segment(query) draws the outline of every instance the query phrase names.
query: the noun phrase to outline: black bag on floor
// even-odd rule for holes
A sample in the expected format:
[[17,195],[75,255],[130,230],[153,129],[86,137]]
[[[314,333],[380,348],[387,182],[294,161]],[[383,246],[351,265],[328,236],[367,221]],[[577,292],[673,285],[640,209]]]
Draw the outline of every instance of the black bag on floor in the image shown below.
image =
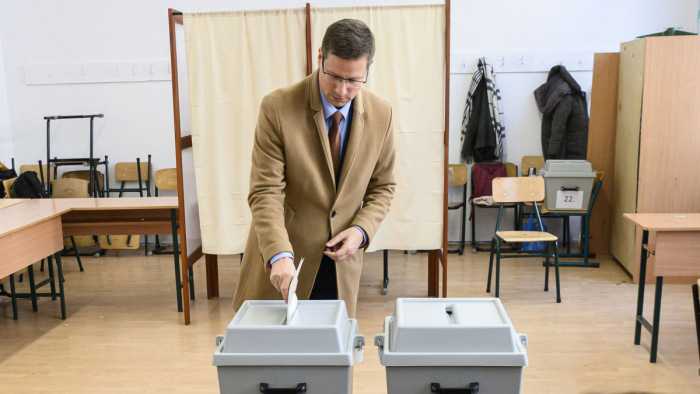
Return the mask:
[[42,186],[36,172],[32,171],[26,171],[19,175],[12,185],[11,190],[11,197],[16,198],[48,198],[48,195]]

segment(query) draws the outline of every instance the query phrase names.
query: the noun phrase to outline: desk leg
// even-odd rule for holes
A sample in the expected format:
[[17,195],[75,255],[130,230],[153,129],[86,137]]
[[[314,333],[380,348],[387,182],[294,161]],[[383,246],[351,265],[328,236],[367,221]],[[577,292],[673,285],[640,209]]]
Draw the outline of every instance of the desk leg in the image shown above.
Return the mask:
[[182,289],[183,284],[181,279],[179,259],[180,255],[177,234],[177,230],[176,213],[175,209],[171,209],[171,222],[172,228],[173,246],[174,266],[175,272],[176,290],[177,304],[178,308],[178,312],[183,312]]
[[59,294],[61,309],[61,317],[64,321],[66,318],[66,310],[64,292],[63,275],[62,268],[61,255],[60,251],[54,254],[56,261],[57,273],[57,277],[59,289]]
[[53,262],[52,257],[50,254],[47,259],[49,277],[50,279],[50,283],[49,281],[50,287],[52,300],[56,300],[56,292],[55,279],[55,275],[53,271]]
[[643,306],[645,287],[647,259],[647,253],[643,248],[648,242],[648,230],[643,230],[642,242],[641,243],[642,247],[640,263],[640,267],[638,289],[638,293],[637,308],[635,320],[635,331],[634,344],[639,346],[640,342],[642,325],[641,320],[643,313]]
[[428,252],[428,297],[439,297],[439,264],[437,254],[433,249]]
[[16,320],[18,319],[17,301],[15,283],[14,278],[14,274],[9,274],[10,284],[11,300],[13,312],[13,319]]
[[655,300],[654,305],[654,311],[652,333],[651,351],[650,362],[655,363],[657,358],[658,338],[659,333],[660,315],[661,301],[663,282],[663,277],[658,276],[656,279]]
[[27,267],[28,269],[28,274],[30,286],[30,296],[32,304],[32,310],[35,312],[39,311],[38,310],[37,298],[36,293],[36,283],[33,268],[33,264],[31,264]]
[[206,273],[207,287],[207,298],[209,299],[213,297],[219,297],[218,265],[218,259],[217,255],[205,254]]

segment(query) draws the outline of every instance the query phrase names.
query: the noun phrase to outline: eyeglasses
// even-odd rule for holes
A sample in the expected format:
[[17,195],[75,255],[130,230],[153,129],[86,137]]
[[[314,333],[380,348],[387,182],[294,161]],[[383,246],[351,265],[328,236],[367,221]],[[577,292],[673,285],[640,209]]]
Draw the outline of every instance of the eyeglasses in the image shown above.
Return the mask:
[[349,79],[341,77],[331,73],[325,72],[325,58],[322,62],[322,70],[324,78],[327,82],[335,84],[337,86],[345,81],[347,89],[357,89],[363,86],[367,81],[368,76],[369,72],[369,67],[367,68],[365,77],[364,81],[353,79]]

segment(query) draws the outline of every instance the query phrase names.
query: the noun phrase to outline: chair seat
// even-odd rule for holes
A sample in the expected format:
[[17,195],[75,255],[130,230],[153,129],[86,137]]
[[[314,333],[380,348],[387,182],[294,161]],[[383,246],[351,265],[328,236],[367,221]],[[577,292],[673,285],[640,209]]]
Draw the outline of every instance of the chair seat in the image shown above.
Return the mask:
[[558,240],[557,236],[546,232],[536,231],[498,231],[495,235],[507,242],[526,242],[549,241],[556,241]]
[[[499,204],[497,203],[492,204],[494,205],[480,204],[473,204],[475,205],[482,208],[499,208]],[[517,203],[504,203],[504,207],[513,207],[517,205]]]
[[462,202],[449,202],[448,205],[448,209],[456,209],[460,208],[464,206],[464,203]]

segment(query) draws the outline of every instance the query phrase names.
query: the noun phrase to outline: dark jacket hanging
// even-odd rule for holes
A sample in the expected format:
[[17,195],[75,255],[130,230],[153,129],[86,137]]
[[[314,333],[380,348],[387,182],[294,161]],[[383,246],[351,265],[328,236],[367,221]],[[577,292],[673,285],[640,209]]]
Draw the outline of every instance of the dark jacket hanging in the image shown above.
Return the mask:
[[537,88],[534,93],[539,110],[543,113],[541,138],[543,154],[546,160],[553,159],[585,160],[587,155],[588,127],[589,120],[587,110],[586,95],[564,66],[555,66],[550,71],[546,83]]
[[481,78],[472,97],[472,105],[467,124],[462,147],[462,156],[470,163],[472,158],[474,162],[479,163],[493,161],[499,158],[494,154],[498,146],[492,124],[487,95],[485,78]]
[[497,86],[495,73],[485,57],[481,57],[478,62],[477,67],[473,75],[466,101],[461,130],[461,154],[467,163],[497,161],[505,161],[505,151],[504,147],[505,133],[505,128],[503,124],[503,115],[500,102],[500,91]]

